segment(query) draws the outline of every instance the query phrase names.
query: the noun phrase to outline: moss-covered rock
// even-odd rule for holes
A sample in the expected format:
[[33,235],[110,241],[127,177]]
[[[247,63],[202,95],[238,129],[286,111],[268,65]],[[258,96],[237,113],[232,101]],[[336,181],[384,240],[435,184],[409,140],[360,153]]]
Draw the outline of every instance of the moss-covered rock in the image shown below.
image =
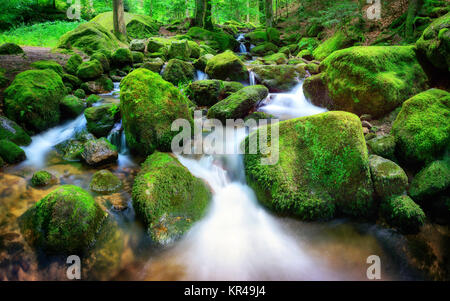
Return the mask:
[[25,160],[26,159],[26,155],[24,151],[18,146],[13,142],[9,141],[11,140],[2,139],[1,141],[0,139],[0,158],[1,156],[5,162],[12,164],[18,163]]
[[54,71],[60,75],[61,77],[63,73],[63,68],[60,64],[55,61],[51,60],[40,60],[42,61],[37,61],[32,63],[31,66],[33,68],[41,70],[49,69]]
[[396,140],[396,146],[397,158],[401,159],[414,163],[425,164],[430,162],[444,154],[449,149],[450,141],[450,94],[445,91],[437,89],[430,89],[411,98],[404,103],[401,110],[393,124],[392,133]]
[[243,88],[244,88],[243,84],[236,82],[229,82],[217,80],[199,80],[191,83],[188,88],[189,98],[193,101],[200,106],[211,106],[224,99]]
[[248,73],[247,69],[241,60],[231,51],[227,51],[215,56],[208,61],[205,71],[211,78],[216,79],[238,81],[244,81],[248,80]]
[[180,83],[187,83],[193,80],[195,76],[195,68],[191,63],[187,62],[177,59],[171,59],[167,64],[162,74],[163,79],[177,86]]
[[275,44],[268,42],[261,44],[252,48],[250,51],[252,55],[259,56],[264,56],[272,54],[277,53],[279,49]]
[[448,196],[448,192],[450,187],[450,160],[449,159],[445,160],[441,160],[435,161],[431,163],[420,171],[414,178],[411,183],[409,194],[414,200],[422,202],[429,199],[434,201],[438,195],[443,194]]
[[72,95],[67,95],[69,96],[64,97],[60,104],[60,108],[62,116],[62,117],[69,118],[77,117],[78,116],[82,113],[85,108],[85,102],[76,96]]
[[304,37],[299,41],[297,45],[297,49],[298,51],[307,50],[311,52],[315,50],[320,43],[319,42],[317,39],[308,37]]
[[299,78],[305,77],[305,73],[300,71],[296,66],[290,65],[279,65],[275,66],[255,66],[252,70],[255,74],[255,78],[257,82],[267,87],[270,92],[285,92],[290,90],[296,86],[299,82]]
[[132,54],[133,64],[136,64],[143,63],[144,59],[144,54],[140,52],[132,51]]
[[80,65],[77,71],[77,77],[84,81],[87,81],[94,80],[100,77],[104,72],[102,65],[98,60],[95,59],[90,61],[84,62]]
[[307,49],[305,49],[298,52],[298,53],[296,57],[296,58],[300,59],[304,59],[310,61],[314,59],[314,58],[311,51]]
[[173,59],[188,60],[191,54],[191,48],[190,48],[187,40],[182,40],[180,41],[173,41],[170,45],[168,54],[170,59]]
[[54,126],[59,122],[60,116],[59,106],[61,99],[66,95],[66,90],[61,78],[58,74],[51,70],[28,70],[17,75],[13,82],[4,92],[5,112],[8,117],[16,122],[30,132],[40,132],[50,127]]
[[92,60],[96,60],[100,62],[102,66],[104,72],[106,73],[110,71],[110,63],[108,57],[103,53],[99,51],[92,54],[92,55],[90,59],[92,62]]
[[130,42],[130,50],[133,51],[144,52],[146,47],[146,40],[140,39],[135,39]]
[[44,170],[40,170],[42,171],[35,172],[32,177],[31,180],[31,185],[34,187],[43,187],[49,185],[54,182],[55,178],[52,174]]
[[11,141],[18,145],[28,145],[31,143],[31,139],[29,135],[15,122],[3,116],[0,116],[0,139],[6,139]]
[[268,41],[273,43],[277,45],[280,44],[280,33],[276,28],[270,27],[266,30],[267,39]]
[[189,229],[195,221],[199,220],[203,215],[210,199],[210,192],[204,183],[190,174],[189,170],[178,162],[178,160],[166,153],[155,152],[141,165],[141,170],[135,179],[132,196],[133,198],[133,206],[137,214],[145,223],[149,233],[153,240],[161,244],[169,243],[179,237]]
[[0,55],[11,55],[20,54],[24,53],[23,49],[18,45],[13,43],[5,43],[1,45],[0,46]]
[[432,22],[430,26],[426,28],[419,40],[416,43],[418,49],[420,53],[424,54],[434,67],[445,71],[450,72],[450,12]]
[[248,38],[252,44],[257,45],[255,44],[260,44],[268,41],[267,32],[263,30],[256,30],[246,34],[246,38]]
[[367,145],[371,154],[377,155],[390,160],[395,160],[395,138],[391,135],[385,135],[387,136],[382,136],[376,137],[367,141]]
[[288,60],[287,56],[283,53],[275,53],[275,54],[264,56],[264,58],[263,59],[266,64],[275,64],[280,65],[285,64],[289,61]]
[[389,224],[397,228],[404,233],[414,233],[418,232],[425,221],[425,215],[423,211],[411,198],[406,195],[400,196],[395,196],[386,200],[381,203],[381,214],[385,217]]
[[314,49],[313,54],[316,59],[321,60],[325,59],[327,57],[332,53],[338,50],[346,48],[352,46],[356,41],[341,31],[337,31],[334,35],[322,43],[316,48]]
[[81,89],[76,89],[78,90],[74,91],[74,96],[80,99],[84,99],[86,98],[86,94],[85,90],[84,90],[80,88]]
[[83,150],[81,154],[82,159],[89,165],[94,166],[98,166],[109,163],[117,161],[118,157],[118,153],[116,147],[109,142],[106,138],[102,137],[102,138],[95,140],[88,140],[84,145]]
[[395,163],[391,161],[376,155],[370,155],[369,158],[369,165],[371,172],[373,182],[375,191],[377,195],[380,199],[386,199],[394,196],[403,194],[407,190],[408,184],[408,178],[406,174],[400,166]]
[[160,58],[157,58],[150,61],[146,61],[141,67],[142,68],[144,68],[159,74],[161,70],[163,65],[164,65],[164,61]]
[[63,35],[60,39],[57,48],[70,49],[75,48],[80,50],[89,55],[93,54],[95,52],[103,49],[112,51],[124,45],[115,37],[113,33],[101,25],[95,22],[90,22],[82,24],[73,30]]
[[188,36],[196,40],[205,41],[208,45],[216,50],[221,51],[230,50],[234,50],[239,44],[233,36],[221,31],[214,32],[198,27],[191,27],[186,34]]
[[92,94],[101,94],[108,93],[114,89],[114,84],[111,79],[107,76],[106,75],[102,75],[101,77],[93,81],[89,81],[84,84],[84,89],[87,93]]
[[109,133],[113,127],[119,115],[118,105],[110,103],[102,105],[88,108],[84,112],[85,117],[87,122],[87,130],[91,133],[98,137],[106,137]]
[[93,94],[88,97],[87,97],[86,101],[86,105],[89,107],[98,102],[102,100],[102,98],[100,96]]
[[[306,220],[317,219],[328,219],[333,217],[335,208],[345,214],[359,218],[369,216],[374,213],[373,188],[368,161],[367,150],[360,121],[356,115],[345,112],[328,112],[320,114],[281,122],[268,126],[268,146],[272,141],[272,127],[279,127],[279,156],[264,145],[260,145],[260,149],[257,154],[250,154],[247,150],[244,159],[247,181],[254,190],[260,201],[269,208],[277,212],[294,215]],[[316,213],[312,214],[308,211],[316,206],[320,206],[322,214]],[[260,129],[246,138],[246,143],[258,134]],[[263,163],[261,159],[269,160]]]
[[73,54],[68,60],[65,66],[64,65],[64,70],[68,73],[72,75],[76,75],[79,67],[83,62],[83,61],[82,57],[78,54]]
[[122,80],[121,85],[121,96],[120,109],[128,147],[139,153],[146,155],[150,154],[157,149],[168,152],[171,148],[171,142],[173,138],[178,132],[171,132],[171,123],[177,119],[180,118],[193,122],[189,108],[190,101],[181,94],[179,90],[170,83],[162,79],[160,75],[142,68],[135,70]]
[[[383,116],[399,106],[410,97],[426,89],[428,79],[424,71],[418,62],[413,48],[408,46],[370,46],[366,47],[353,47],[334,52],[323,61],[320,67],[323,72],[320,78],[327,88],[326,92],[333,101],[326,107],[331,110],[343,110],[352,112],[358,115],[369,114],[376,118]],[[314,95],[309,95],[313,103],[319,103],[323,100],[314,100]]]
[[8,86],[9,82],[9,79],[5,76],[5,72],[4,70],[0,68],[0,88],[4,88]]
[[89,185],[89,188],[93,191],[97,193],[107,194],[111,193],[116,192],[122,187],[122,181],[116,176],[108,170],[101,170],[96,172],[93,176]]
[[96,234],[102,224],[105,214],[101,208],[87,192],[81,188],[71,185],[64,185],[52,192],[38,202],[23,215],[20,220],[21,232],[29,244],[36,247],[41,248],[48,252],[60,254],[69,254],[86,251],[94,242]]
[[188,41],[188,43],[190,50],[190,58],[197,59],[203,54],[204,50],[194,41]]
[[131,66],[133,63],[133,57],[131,51],[127,48],[118,48],[112,55],[112,62],[114,66],[121,68],[127,66]]
[[81,87],[82,81],[77,77],[76,76],[65,73],[62,76],[63,83],[67,86],[68,86],[69,84],[72,89],[77,89]]
[[232,94],[228,97],[212,106],[208,111],[207,118],[213,118],[218,119],[224,122],[228,119],[234,119],[245,118],[249,114],[250,110],[254,108],[259,102],[267,97],[269,92],[265,86],[259,85],[245,87]]

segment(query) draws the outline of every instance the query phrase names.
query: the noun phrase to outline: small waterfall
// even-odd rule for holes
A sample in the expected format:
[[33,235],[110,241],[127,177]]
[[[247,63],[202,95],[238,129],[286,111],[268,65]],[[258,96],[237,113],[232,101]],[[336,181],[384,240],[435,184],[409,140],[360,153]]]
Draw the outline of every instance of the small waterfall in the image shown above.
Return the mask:
[[249,82],[250,86],[255,85],[256,85],[256,79],[255,74],[254,72],[250,70],[249,73]]
[[108,93],[103,94],[99,94],[99,96],[113,96],[114,98],[118,98],[120,90],[120,82],[114,82],[114,87],[113,91],[112,91]]
[[243,33],[241,33],[241,35],[240,33],[236,39],[240,44],[240,46],[239,53],[243,54],[247,53],[247,49],[244,42],[245,41],[245,37]]
[[119,154],[118,161],[118,165],[122,167],[128,166],[134,166],[135,164],[131,158],[129,150],[127,146],[125,132],[122,127],[122,121],[118,122],[115,125],[107,137],[107,140],[116,147]]
[[208,79],[208,75],[204,72],[200,70],[196,70],[195,79],[195,81],[201,80],[205,80]]

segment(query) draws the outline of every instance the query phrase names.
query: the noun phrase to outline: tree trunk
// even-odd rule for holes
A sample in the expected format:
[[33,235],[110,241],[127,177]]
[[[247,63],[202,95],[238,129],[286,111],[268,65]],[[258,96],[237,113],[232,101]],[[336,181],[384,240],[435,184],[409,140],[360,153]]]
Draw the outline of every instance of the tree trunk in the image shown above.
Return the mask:
[[212,5],[211,1],[213,0],[205,0],[205,5],[204,20],[203,22],[204,26],[202,26],[206,29],[211,30],[213,29],[212,18]]
[[422,0],[409,0],[408,6],[408,10],[406,22],[406,38],[411,40],[414,36],[414,21],[417,14],[422,4]]
[[186,18],[189,18],[190,17],[189,10],[189,0],[185,0],[186,15]]
[[250,0],[247,0],[247,11],[246,22],[249,23],[250,21]]
[[272,0],[265,0],[265,4],[266,20],[266,26],[268,27],[272,27],[273,25],[273,5]]
[[259,2],[259,23],[262,25],[266,24],[265,23],[265,0],[258,0]]
[[123,0],[113,0],[113,14],[114,32],[115,34],[120,40],[125,41],[127,40],[127,34],[125,22],[124,17],[124,11]]
[[203,27],[204,23],[203,22],[204,18],[205,4],[205,0],[195,0],[195,5],[196,3],[195,9],[194,26]]

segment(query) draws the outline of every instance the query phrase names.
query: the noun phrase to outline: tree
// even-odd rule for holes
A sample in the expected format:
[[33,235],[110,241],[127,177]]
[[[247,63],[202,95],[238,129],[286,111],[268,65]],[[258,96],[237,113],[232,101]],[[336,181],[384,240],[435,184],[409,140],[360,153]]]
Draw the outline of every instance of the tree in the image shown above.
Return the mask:
[[204,18],[205,4],[205,0],[195,0],[195,13],[193,25],[201,27],[203,27],[204,23]]
[[127,34],[125,22],[124,17],[124,9],[123,0],[113,0],[113,15],[114,33],[120,40],[125,41],[127,40]]
[[212,0],[205,0],[206,3],[205,4],[204,23],[203,22],[204,26],[202,26],[206,29],[211,30],[213,29],[212,18]]
[[266,25],[268,27],[272,27],[273,25],[273,5],[272,0],[265,0],[265,7]]
[[265,22],[265,0],[258,0],[259,8],[259,22],[260,24],[264,24]]
[[406,22],[406,38],[411,40],[414,36],[414,21],[416,17],[417,13],[420,9],[422,5],[423,0],[409,0],[408,7],[407,17]]

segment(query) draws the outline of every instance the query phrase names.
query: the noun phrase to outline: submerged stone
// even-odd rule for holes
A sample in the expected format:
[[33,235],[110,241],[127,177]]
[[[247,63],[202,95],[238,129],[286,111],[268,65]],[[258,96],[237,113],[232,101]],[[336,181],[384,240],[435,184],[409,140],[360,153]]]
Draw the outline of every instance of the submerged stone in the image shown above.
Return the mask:
[[116,176],[108,170],[101,170],[96,172],[93,176],[89,186],[90,189],[95,192],[105,194],[116,192],[122,187],[122,181]]
[[85,162],[89,165],[93,166],[97,166],[117,161],[118,157],[118,153],[116,147],[111,144],[106,138],[101,138],[96,140],[90,140],[85,143],[82,151],[81,156]]

